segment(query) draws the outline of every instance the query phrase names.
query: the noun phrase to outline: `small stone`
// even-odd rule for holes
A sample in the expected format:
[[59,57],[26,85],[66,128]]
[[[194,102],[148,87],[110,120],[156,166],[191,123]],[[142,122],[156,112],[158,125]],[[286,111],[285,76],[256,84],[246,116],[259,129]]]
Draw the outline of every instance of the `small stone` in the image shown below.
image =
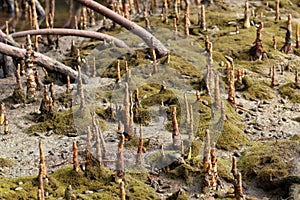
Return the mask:
[[95,192],[88,190],[84,191],[83,190],[83,194],[93,194]]
[[260,109],[259,107],[258,112],[263,112],[264,111],[261,107]]
[[286,122],[287,120],[284,116],[282,119],[283,122]]
[[25,184],[21,181],[17,183],[19,184],[17,185],[21,185]]
[[13,103],[12,108],[15,109],[19,108],[21,104],[14,104]]
[[252,101],[258,102],[258,100],[254,98],[250,97],[249,100]]
[[33,135],[39,137],[40,135],[40,134],[36,132],[35,131]]
[[44,135],[49,136],[50,136],[54,134],[54,132],[55,131],[51,130],[49,131]]
[[16,190],[14,191],[19,191],[24,189],[22,187],[18,187],[14,189]]
[[269,104],[271,103],[265,100],[264,101],[263,99],[262,104]]
[[242,115],[244,112],[243,110],[238,110],[238,114]]
[[263,108],[266,107],[262,104],[259,104],[258,107],[259,108]]
[[279,103],[284,104],[286,104],[286,101],[284,99],[280,99]]
[[251,111],[251,112],[248,113],[252,116],[257,116],[257,114]]

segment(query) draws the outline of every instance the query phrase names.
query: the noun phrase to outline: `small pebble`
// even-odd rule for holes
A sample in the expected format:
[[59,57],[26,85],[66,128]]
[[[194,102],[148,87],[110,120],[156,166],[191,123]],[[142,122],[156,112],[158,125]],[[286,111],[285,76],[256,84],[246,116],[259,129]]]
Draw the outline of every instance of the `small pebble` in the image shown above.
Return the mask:
[[84,191],[83,190],[83,194],[93,194],[95,192],[88,190]]
[[18,187],[14,189],[16,190],[14,191],[19,191],[24,189],[22,187]]

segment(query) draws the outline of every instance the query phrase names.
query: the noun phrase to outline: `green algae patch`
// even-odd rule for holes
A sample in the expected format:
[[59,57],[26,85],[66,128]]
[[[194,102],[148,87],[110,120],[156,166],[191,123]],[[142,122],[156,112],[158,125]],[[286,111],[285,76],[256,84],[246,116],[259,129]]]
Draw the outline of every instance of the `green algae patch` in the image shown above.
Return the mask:
[[[72,165],[61,168],[50,175],[48,183],[44,183],[44,189],[48,194],[47,199],[53,200],[61,197],[65,198],[66,189],[70,184],[72,187],[72,193],[78,197],[88,200],[89,199],[119,199],[119,185],[114,180],[114,172],[104,167],[88,166],[86,171],[79,173],[75,172]],[[23,177],[15,179],[8,179],[0,178],[0,199],[28,199],[30,198],[37,199],[37,190],[38,186],[37,177],[31,176],[33,177]],[[131,177],[130,173],[126,173],[125,178],[125,186],[126,194],[129,199],[138,199],[142,200],[147,199],[159,199],[158,195],[153,188],[145,184],[144,182],[147,176],[147,172],[145,171],[138,175],[135,172]],[[91,195],[85,192],[85,191],[92,191]],[[19,187],[23,189],[15,190]],[[22,184],[18,183],[22,182]]]
[[14,161],[10,159],[5,157],[1,157],[0,160],[0,168],[9,167],[15,166],[14,165]]
[[67,111],[57,112],[57,113],[54,118],[55,119],[46,119],[46,121],[42,122],[40,122],[29,127],[27,130],[28,133],[32,133],[37,132],[41,133],[53,130],[55,134],[62,135],[64,135],[73,132],[73,133],[76,132],[75,126],[74,125],[73,114],[72,110],[65,110]]
[[179,190],[171,195],[171,196],[166,199],[168,200],[187,200],[189,199],[186,193],[181,189]]
[[[185,163],[178,166],[170,171],[169,174],[171,178],[180,178],[184,180],[188,185],[196,180],[200,181],[202,172],[202,168],[203,158],[201,157],[192,157],[192,158],[185,160]],[[220,158],[218,158],[217,165],[218,171],[218,175],[224,180],[229,182],[233,180],[233,178],[230,171],[231,169],[231,161],[226,159]]]
[[279,87],[279,91],[280,95],[284,97],[288,97],[289,100],[294,103],[300,103],[300,87],[295,84],[296,83],[289,82],[285,84],[284,84]]
[[263,144],[259,143],[255,143],[250,147],[243,152],[242,156],[238,162],[238,167],[241,171],[245,179],[248,180],[255,178],[258,185],[259,186],[267,185],[272,179],[274,180],[288,175],[292,167],[292,160],[293,155],[299,155],[300,151],[299,145],[299,141],[285,140],[282,140],[274,142],[267,142]]
[[[0,178],[0,199],[6,200],[15,199],[29,199],[31,198],[36,199],[37,195],[37,191],[38,190],[33,188],[35,187],[37,188],[37,179],[34,177],[22,177],[20,178],[10,179]],[[21,183],[22,181],[22,184],[18,184]]]
[[230,160],[224,158],[218,157],[217,160],[217,165],[218,175],[224,180],[228,182],[232,182],[233,181],[233,177],[231,173],[231,169],[232,163]]
[[220,114],[220,110],[215,111],[215,118],[212,118],[211,110],[213,106],[211,105],[205,105],[199,101],[199,114],[200,112],[199,119],[198,129],[196,135],[199,136],[201,140],[204,140],[205,132],[207,129],[211,130],[211,140],[216,142],[216,146],[220,149],[224,149],[230,151],[241,148],[242,146],[246,145],[248,141],[248,137],[243,132],[244,125],[241,121],[241,116],[237,114],[235,110],[230,103],[224,100],[225,108],[225,118],[224,122]]
[[269,100],[275,97],[275,93],[273,88],[271,88],[271,80],[270,78],[269,83],[263,80],[259,80],[253,81],[250,77],[248,81],[248,85],[249,87],[243,92],[242,93],[246,99],[255,98],[261,100]]

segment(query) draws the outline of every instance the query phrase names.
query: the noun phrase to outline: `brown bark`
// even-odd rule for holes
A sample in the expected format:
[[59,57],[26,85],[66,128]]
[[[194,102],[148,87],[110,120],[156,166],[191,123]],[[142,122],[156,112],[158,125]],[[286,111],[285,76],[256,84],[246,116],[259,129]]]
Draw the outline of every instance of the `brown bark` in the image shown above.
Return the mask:
[[112,36],[105,34],[93,31],[81,30],[72,29],[60,28],[53,28],[51,29],[47,29],[31,30],[16,32],[11,34],[10,36],[14,38],[21,37],[23,37],[27,35],[57,35],[76,36],[85,37],[89,38],[98,39],[102,40],[113,41],[116,46],[122,48],[130,48],[124,42]]
[[233,175],[234,179],[238,178],[237,177],[237,170],[236,165],[237,165],[236,161],[236,157],[233,156],[232,159],[232,167],[231,172]]
[[244,197],[242,185],[242,176],[240,172],[237,174],[237,177],[235,189],[235,196],[236,200],[242,200],[246,199]]
[[0,125],[2,126],[4,124],[5,118],[5,103],[3,102],[1,102],[0,107]]
[[172,125],[173,129],[172,131],[173,145],[174,147],[180,149],[181,145],[181,137],[179,131],[177,119],[176,114],[176,108],[174,105],[172,108]]
[[272,68],[271,79],[271,87],[275,87],[276,83],[275,84],[276,80],[276,76],[275,67],[273,64]]
[[17,72],[16,76],[18,88],[21,90],[23,90],[23,88],[21,76],[20,74],[21,70],[21,65],[22,64],[18,63]]
[[203,4],[201,7],[201,17],[200,24],[200,28],[202,31],[206,31],[207,30],[206,23],[205,8],[205,7]]
[[128,135],[130,131],[130,109],[129,96],[129,92],[128,85],[129,84],[125,83],[125,92],[123,104],[124,106],[123,117],[124,131],[126,135]]
[[54,90],[54,86],[53,81],[50,85],[50,96],[54,102],[55,99]]
[[80,168],[78,158],[78,150],[76,141],[74,141],[73,144],[73,168],[76,172],[80,172]]
[[43,176],[43,164],[40,164],[39,167],[38,183],[38,198],[36,199],[40,200],[44,200],[45,199],[44,192]]
[[276,7],[275,11],[276,9],[275,14],[275,21],[279,21],[281,19],[280,14],[279,6],[280,8],[279,4],[280,6],[280,0],[277,0],[276,3]]
[[119,15],[113,11],[106,7],[94,1],[88,0],[76,0],[80,3],[81,3],[91,9],[103,15],[108,18],[124,27],[141,38],[150,46],[152,45],[151,42],[151,38],[153,38],[154,44],[155,49],[156,49],[160,56],[164,56],[168,53],[168,49],[158,40],[151,34],[141,27],[135,23]]
[[48,178],[48,174],[46,170],[46,166],[44,158],[44,152],[42,146],[42,141],[39,141],[39,145],[40,159],[40,168],[41,166],[40,171],[41,171],[40,173],[43,178]]
[[4,118],[4,134],[8,134],[9,132],[9,125],[8,120],[6,115]]
[[120,140],[118,146],[118,150],[116,166],[116,182],[118,183],[122,182],[125,174],[124,159],[123,151],[124,147],[123,145],[124,145],[125,138],[124,134],[121,134]]
[[243,28],[250,28],[250,19],[249,8],[249,4],[248,0],[245,0],[245,6],[244,15],[244,19]]
[[132,138],[134,135],[134,120],[133,105],[133,101],[132,94],[130,91],[130,114],[129,125],[129,129],[128,138]]
[[120,196],[121,200],[126,200],[126,193],[124,185],[124,181],[121,181],[120,184]]
[[116,83],[120,83],[121,82],[121,78],[120,65],[120,60],[117,60],[117,76]]
[[[68,74],[71,78],[76,79],[78,75],[78,72],[67,66],[55,60],[40,53],[36,52],[34,52],[34,62],[38,64],[39,66],[44,67],[49,70],[52,71],[56,71],[67,76]],[[5,44],[0,42],[0,53],[14,57],[19,59],[23,59],[25,56],[26,50],[11,46]],[[85,84],[88,80],[87,76],[83,76],[85,78],[84,79]]]
[[70,76],[67,76],[67,82],[66,89],[66,93],[69,94],[70,92],[71,87],[70,82]]

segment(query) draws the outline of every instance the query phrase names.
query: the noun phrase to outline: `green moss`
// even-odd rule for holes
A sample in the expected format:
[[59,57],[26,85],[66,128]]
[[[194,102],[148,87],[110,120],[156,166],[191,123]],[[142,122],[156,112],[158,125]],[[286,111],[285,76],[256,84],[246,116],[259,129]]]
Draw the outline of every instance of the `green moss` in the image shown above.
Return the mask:
[[217,167],[219,176],[223,179],[228,182],[232,182],[233,181],[233,177],[230,171],[231,171],[231,168],[232,164],[230,160],[218,157],[217,160]]
[[299,143],[300,139],[300,135],[294,134],[296,135],[294,135],[289,139],[293,141],[298,141]]
[[296,103],[300,103],[300,88],[295,85],[295,83],[289,82],[285,84],[284,84],[279,87],[279,93],[284,97],[288,97],[291,102]]
[[10,159],[5,157],[1,157],[0,160],[0,168],[8,167],[12,167],[14,165],[14,161]]
[[[72,185],[73,193],[79,196],[83,199],[119,199],[119,185],[114,182],[114,172],[104,167],[89,166],[84,173],[78,173],[73,170],[73,166],[68,166],[58,170],[49,176],[49,183],[44,186],[45,189],[49,194],[46,199],[54,200],[60,197],[64,197],[66,188],[70,185]],[[23,178],[11,179],[6,179],[0,178],[0,199],[27,199],[31,198],[36,199],[37,195],[37,177],[21,177]],[[125,185],[126,194],[129,199],[159,199],[158,195],[154,190],[154,189],[144,183],[147,176],[145,170],[142,174],[138,176],[135,172],[132,177],[129,173],[125,175],[126,182]],[[87,190],[95,192],[91,194],[84,194],[82,193]],[[23,189],[19,191],[14,190],[18,187],[22,187]],[[137,177],[143,177],[145,178],[137,180]],[[22,185],[18,185],[19,181],[24,183]]]
[[283,140],[275,142],[267,142],[263,144],[259,143],[255,143],[249,148],[242,153],[242,156],[238,162],[238,167],[241,171],[245,179],[250,181],[252,178],[256,178],[258,185],[262,186],[268,183],[271,179],[275,179],[286,176],[289,172],[292,166],[292,161],[290,163],[291,155],[299,154],[299,141]]
[[235,149],[238,149],[247,144],[249,138],[243,133],[243,129],[244,125],[241,121],[241,117],[236,112],[234,108],[226,101],[224,101],[225,105],[226,120],[223,122],[220,116],[218,116],[217,110],[215,119],[212,119],[211,114],[211,107],[213,106],[209,106],[203,105],[200,101],[199,106],[199,112],[201,113],[199,118],[199,122],[197,134],[200,138],[200,139],[204,140],[205,132],[207,129],[211,129],[211,141],[217,141],[216,145],[219,148],[231,151]]
[[197,157],[199,154],[202,147],[201,143],[199,143],[201,142],[197,140],[193,140],[191,144],[192,157]]
[[[135,136],[133,137],[125,143],[125,147],[134,149],[138,149],[137,148],[139,144],[139,136]],[[143,146],[146,148],[150,147],[149,146],[149,140],[147,140],[143,139]]]
[[[274,89],[270,87],[271,81],[269,79],[270,83],[266,83],[266,81],[261,80],[257,80],[256,79],[255,84],[250,85],[250,87],[242,93],[246,99],[253,98],[254,98],[262,100],[267,100],[271,99],[275,97]],[[250,82],[251,80],[247,81]]]
[[192,178],[198,176],[196,175],[201,174],[201,169],[199,168],[195,168],[188,164],[182,164],[169,172],[169,175],[171,175],[171,177],[178,178],[182,178],[188,185],[191,182]]
[[66,134],[74,132],[76,132],[76,131],[73,118],[73,114],[72,110],[68,110],[66,111],[58,112],[54,119],[46,119],[46,121],[38,123],[29,127],[27,130],[28,133],[39,132],[41,133],[46,132],[50,130],[53,130],[55,134],[63,135]]
[[222,133],[219,138],[217,143],[217,147],[223,149],[230,151],[234,150],[235,149],[239,149],[243,146],[247,144],[248,140],[248,136],[243,133],[242,127],[240,127],[236,124],[232,122],[226,121],[223,127]]
[[189,199],[186,193],[181,189],[180,190],[174,193],[169,197],[168,196],[167,200],[187,200]]

